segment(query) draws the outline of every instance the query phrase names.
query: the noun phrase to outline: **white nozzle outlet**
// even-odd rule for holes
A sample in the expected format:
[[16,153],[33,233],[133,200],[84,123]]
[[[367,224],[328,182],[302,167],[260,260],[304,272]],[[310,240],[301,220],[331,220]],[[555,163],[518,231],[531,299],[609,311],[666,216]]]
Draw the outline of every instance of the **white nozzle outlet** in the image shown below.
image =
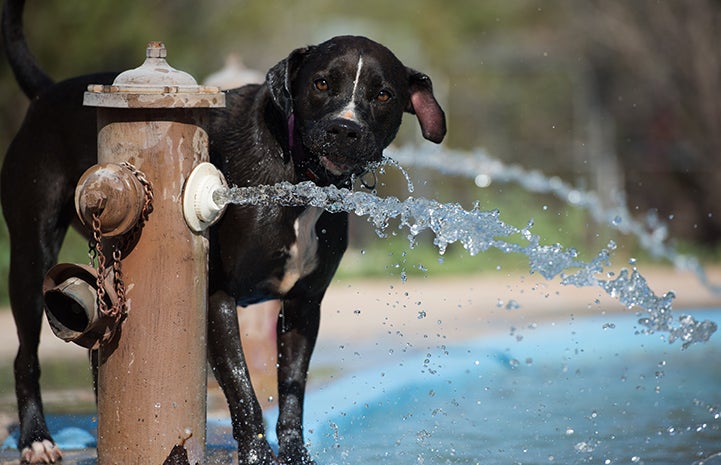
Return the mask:
[[213,193],[220,189],[228,187],[226,181],[222,173],[211,163],[204,162],[200,164],[193,170],[185,183],[183,197],[183,210],[186,222],[192,231],[198,233],[202,232],[216,222],[222,215],[226,207],[218,205],[213,199]]

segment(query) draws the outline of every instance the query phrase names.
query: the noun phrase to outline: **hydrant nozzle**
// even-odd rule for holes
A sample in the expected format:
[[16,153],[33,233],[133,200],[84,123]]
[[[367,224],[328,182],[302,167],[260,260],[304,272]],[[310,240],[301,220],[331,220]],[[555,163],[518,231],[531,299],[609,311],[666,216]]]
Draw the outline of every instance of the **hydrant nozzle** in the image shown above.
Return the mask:
[[191,230],[197,233],[202,232],[216,222],[223,215],[227,205],[220,206],[213,200],[213,193],[220,189],[227,187],[227,183],[221,171],[209,162],[204,162],[195,167],[185,183],[183,195],[183,211],[186,222]]

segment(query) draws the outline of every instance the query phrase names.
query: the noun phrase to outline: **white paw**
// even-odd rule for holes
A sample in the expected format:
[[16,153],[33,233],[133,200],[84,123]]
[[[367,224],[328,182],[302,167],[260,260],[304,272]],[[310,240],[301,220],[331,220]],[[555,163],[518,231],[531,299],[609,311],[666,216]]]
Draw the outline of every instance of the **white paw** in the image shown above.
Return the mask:
[[62,459],[62,454],[58,447],[49,440],[45,440],[41,441],[36,441],[32,443],[31,447],[24,448],[21,453],[21,463],[34,464],[43,464],[54,463]]

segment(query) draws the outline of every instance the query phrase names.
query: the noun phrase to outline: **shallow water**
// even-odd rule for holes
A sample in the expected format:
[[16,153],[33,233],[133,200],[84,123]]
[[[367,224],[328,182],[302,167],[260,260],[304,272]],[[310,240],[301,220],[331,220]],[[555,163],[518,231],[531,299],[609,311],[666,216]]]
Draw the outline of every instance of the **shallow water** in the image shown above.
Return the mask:
[[[311,449],[321,464],[359,464],[364,463],[417,464],[550,464],[690,464],[721,452],[721,365],[708,362],[721,358],[721,343],[715,339],[683,351],[675,350],[659,337],[628,338],[627,333],[641,329],[633,315],[613,316],[547,324],[524,331],[524,337],[494,336],[458,346],[442,347],[327,385],[306,400],[306,426]],[[721,310],[704,315],[716,319],[721,318]]]
[[[637,315],[613,315],[538,323],[510,334],[489,335],[469,342],[432,348],[407,354],[379,357],[374,367],[325,384],[309,392],[305,404],[306,440],[315,459],[322,465],[350,465],[376,463],[393,465],[418,464],[645,464],[668,465],[701,463],[716,464],[721,450],[721,364],[721,339],[715,338],[680,351],[660,337],[628,337],[629,333],[644,329],[636,323]],[[67,452],[65,463],[94,464],[95,417],[51,417],[51,427]],[[208,463],[236,463],[228,417],[208,421]],[[721,309],[696,311],[709,319],[721,319]],[[0,461],[16,458],[16,450],[0,449]],[[274,425],[276,412],[267,413],[268,425]],[[274,440],[271,426],[268,439]],[[87,449],[72,451],[73,446]]]

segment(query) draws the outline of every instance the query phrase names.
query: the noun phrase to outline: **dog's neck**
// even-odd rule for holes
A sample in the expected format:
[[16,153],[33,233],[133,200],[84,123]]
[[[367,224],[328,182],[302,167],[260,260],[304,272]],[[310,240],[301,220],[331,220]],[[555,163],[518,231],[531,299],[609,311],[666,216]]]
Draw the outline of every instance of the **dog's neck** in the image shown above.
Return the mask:
[[293,163],[302,175],[311,181],[318,185],[328,185],[327,177],[322,172],[322,167],[318,166],[317,163],[312,163],[295,127],[295,118],[294,113],[291,113],[287,120],[288,136],[288,143],[289,149]]

